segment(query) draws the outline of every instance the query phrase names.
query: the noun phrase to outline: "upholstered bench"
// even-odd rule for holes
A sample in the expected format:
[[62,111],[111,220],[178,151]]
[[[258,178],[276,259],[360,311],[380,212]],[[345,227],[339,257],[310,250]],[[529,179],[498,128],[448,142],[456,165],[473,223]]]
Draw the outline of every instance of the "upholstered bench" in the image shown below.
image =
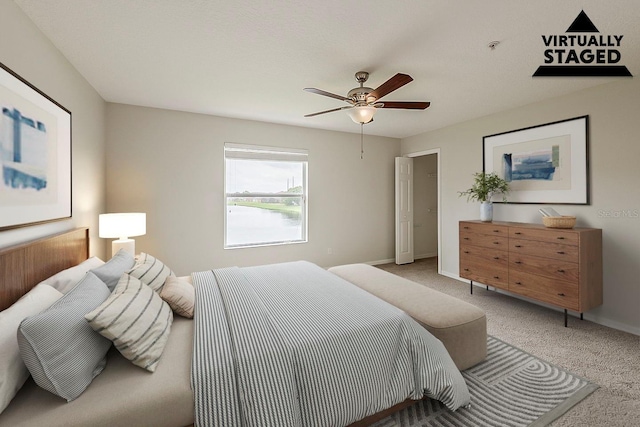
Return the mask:
[[487,349],[486,315],[482,310],[475,306],[427,287],[366,264],[352,264],[329,268],[329,271],[401,309],[417,321],[443,343],[458,368],[462,371],[486,359]]

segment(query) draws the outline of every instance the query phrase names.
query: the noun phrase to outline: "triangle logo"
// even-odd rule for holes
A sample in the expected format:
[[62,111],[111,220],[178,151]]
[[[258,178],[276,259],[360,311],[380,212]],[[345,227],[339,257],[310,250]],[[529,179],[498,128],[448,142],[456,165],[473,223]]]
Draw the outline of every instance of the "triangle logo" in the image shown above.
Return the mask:
[[598,33],[598,30],[590,19],[583,10],[582,10],[570,26],[570,27],[565,31],[569,33],[573,32],[584,33]]

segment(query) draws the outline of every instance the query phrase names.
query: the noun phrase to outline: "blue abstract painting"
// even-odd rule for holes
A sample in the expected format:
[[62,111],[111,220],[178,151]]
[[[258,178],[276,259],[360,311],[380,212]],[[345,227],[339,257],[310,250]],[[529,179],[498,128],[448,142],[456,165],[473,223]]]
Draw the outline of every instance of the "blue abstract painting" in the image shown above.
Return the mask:
[[2,115],[0,121],[0,162],[2,166],[2,182],[5,186],[15,189],[34,189],[39,191],[47,187],[47,176],[48,154],[47,133],[45,124],[33,118],[24,116],[18,109],[8,106],[2,106]]
[[559,165],[559,159],[560,147],[555,145],[546,149],[527,152],[521,152],[516,154],[510,153],[504,153],[502,157],[503,175],[504,179],[508,182],[528,180],[533,180],[552,181],[557,168]]

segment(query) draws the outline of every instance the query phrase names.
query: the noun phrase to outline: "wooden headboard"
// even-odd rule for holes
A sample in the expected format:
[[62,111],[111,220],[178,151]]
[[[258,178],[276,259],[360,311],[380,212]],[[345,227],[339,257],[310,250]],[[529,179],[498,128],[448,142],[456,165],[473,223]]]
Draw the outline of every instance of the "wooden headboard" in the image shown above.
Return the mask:
[[0,310],[7,308],[41,281],[60,271],[80,263],[89,257],[89,228],[78,228],[71,231],[61,233],[0,250]]

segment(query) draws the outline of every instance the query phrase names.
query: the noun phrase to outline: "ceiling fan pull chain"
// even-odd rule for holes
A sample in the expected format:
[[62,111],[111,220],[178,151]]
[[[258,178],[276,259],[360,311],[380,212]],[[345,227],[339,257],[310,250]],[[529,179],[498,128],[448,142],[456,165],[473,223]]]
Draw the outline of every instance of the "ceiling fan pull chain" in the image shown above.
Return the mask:
[[363,152],[364,154],[363,145],[363,129],[364,123],[361,123],[361,159],[363,159]]

